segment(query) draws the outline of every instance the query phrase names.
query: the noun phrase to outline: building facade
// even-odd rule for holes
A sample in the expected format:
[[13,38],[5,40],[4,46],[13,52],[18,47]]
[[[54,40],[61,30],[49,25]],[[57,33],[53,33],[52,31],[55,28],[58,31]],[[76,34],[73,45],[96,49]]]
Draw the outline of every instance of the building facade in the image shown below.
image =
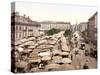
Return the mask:
[[88,26],[88,22],[81,22],[79,25],[79,31],[81,32],[86,31]]
[[88,21],[89,21],[88,28],[88,36],[89,40],[95,44],[97,43],[97,12],[92,16],[90,17]]
[[24,38],[29,38],[27,37],[35,36],[36,32],[38,32],[40,25],[38,22],[34,21],[31,20],[30,17],[26,17],[26,15],[20,16],[18,12],[14,12],[16,13],[12,13],[11,18],[11,39],[15,41],[20,40]]
[[71,25],[71,31],[74,32],[79,31],[79,25],[75,24],[76,25]]
[[70,22],[55,22],[49,21],[47,22],[43,22],[39,23],[41,24],[41,26],[40,30],[45,31],[49,30],[53,28],[59,29],[63,30],[70,29],[70,25],[71,27]]

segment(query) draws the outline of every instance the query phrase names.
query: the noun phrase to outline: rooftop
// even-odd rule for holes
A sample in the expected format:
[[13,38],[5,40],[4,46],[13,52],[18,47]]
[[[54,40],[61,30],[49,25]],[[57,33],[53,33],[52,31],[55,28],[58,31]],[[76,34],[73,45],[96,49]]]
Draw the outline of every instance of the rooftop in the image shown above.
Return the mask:
[[94,18],[97,14],[97,12],[96,12],[88,19],[90,20]]
[[40,24],[70,24],[70,22],[66,22],[60,21],[42,21],[44,22],[40,22]]
[[11,22],[16,24],[23,25],[29,25],[40,26],[40,23],[36,21],[32,21],[29,16],[27,18],[26,15],[20,16],[18,12],[14,13],[16,12],[12,13],[11,18]]

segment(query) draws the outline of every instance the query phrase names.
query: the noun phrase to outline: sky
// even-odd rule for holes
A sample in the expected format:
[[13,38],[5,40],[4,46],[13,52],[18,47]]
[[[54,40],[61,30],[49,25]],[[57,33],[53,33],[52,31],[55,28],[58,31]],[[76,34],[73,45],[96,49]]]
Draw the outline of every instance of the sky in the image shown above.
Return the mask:
[[87,22],[90,17],[97,11],[97,7],[93,6],[88,6],[78,5],[64,4],[60,4],[50,3],[52,4],[48,3],[38,3],[34,2],[36,3],[32,2],[16,2],[15,5],[15,11],[19,12],[21,16],[22,15],[26,14],[24,15],[29,16],[30,16],[30,17],[32,20],[41,22],[42,21],[58,21],[71,22],[71,24],[76,24],[76,21],[79,25],[80,22]]

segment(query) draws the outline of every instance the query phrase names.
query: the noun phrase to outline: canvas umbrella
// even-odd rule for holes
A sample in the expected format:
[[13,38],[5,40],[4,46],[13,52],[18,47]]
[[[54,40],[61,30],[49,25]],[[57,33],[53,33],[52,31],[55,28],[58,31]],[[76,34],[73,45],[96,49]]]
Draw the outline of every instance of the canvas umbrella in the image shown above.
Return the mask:
[[22,44],[24,45],[34,45],[33,41],[29,41],[24,43]]
[[49,64],[47,65],[46,66],[46,70],[56,70],[60,69],[60,65],[58,64]]
[[60,52],[60,55],[63,56],[68,56],[70,54],[67,52]]
[[61,40],[61,47],[63,51],[70,51],[69,47],[67,46],[67,42],[65,37],[62,35]]
[[56,42],[55,40],[48,40],[48,44],[54,45]]
[[52,59],[52,63],[61,63],[61,61],[62,57],[60,56],[53,56]]
[[53,55],[57,55],[58,54],[59,55],[61,51],[59,50],[55,50],[51,53],[53,53]]
[[63,64],[61,66],[63,71],[64,70],[74,70],[75,69],[73,65],[69,64]]
[[30,55],[30,58],[35,59],[39,57],[37,54],[32,52]]
[[61,36],[61,42],[65,44],[66,44],[66,38],[63,36]]
[[25,49],[27,50],[23,50],[22,52],[27,54],[28,53],[32,51],[32,49]]
[[57,38],[53,36],[52,35],[51,40],[56,41],[57,41]]
[[40,35],[44,35],[45,33],[41,31],[40,34]]
[[43,44],[40,45],[36,48],[40,49],[44,49],[45,47],[45,45]]
[[60,61],[65,64],[65,63],[68,64],[72,62],[71,59],[67,58],[64,58]]
[[17,49],[20,53],[21,52],[24,50],[22,47],[17,47]]
[[24,42],[28,40],[24,38],[25,39],[23,39],[19,41]]
[[41,62],[41,60],[38,56],[37,58],[33,58],[29,59],[29,63],[36,63],[39,62],[37,63]]
[[25,46],[22,44],[18,46],[23,47]]
[[28,63],[24,61],[19,61],[21,62],[16,62],[16,67],[19,68],[25,68],[28,64]]
[[62,36],[64,32],[62,31],[60,32],[57,34],[56,33],[56,38],[60,38]]
[[40,59],[43,61],[47,61],[51,60],[51,56],[44,56]]
[[45,52],[42,52],[37,55],[42,57],[43,56],[50,56],[51,54],[51,52],[49,51]]
[[32,45],[27,48],[33,49],[36,47],[33,45]]
[[35,40],[35,37],[30,37],[28,40],[30,41],[31,40]]
[[37,68],[39,67],[34,67],[36,68],[33,68],[29,71],[34,72],[39,72],[41,70]]
[[61,43],[61,46],[63,47],[61,47],[63,51],[68,51],[69,53],[70,50],[66,44]]
[[45,45],[44,49],[45,48],[46,49],[53,48],[55,46],[51,45]]
[[14,43],[14,45],[18,45],[23,43],[20,41],[14,41],[11,43]]
[[38,41],[38,44],[43,44],[47,42],[47,40],[42,40]]

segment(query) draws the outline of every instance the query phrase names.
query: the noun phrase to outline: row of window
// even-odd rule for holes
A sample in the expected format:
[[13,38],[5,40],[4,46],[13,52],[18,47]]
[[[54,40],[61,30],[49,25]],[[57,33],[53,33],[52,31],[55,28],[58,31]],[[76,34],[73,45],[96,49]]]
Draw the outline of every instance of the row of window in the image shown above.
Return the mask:
[[42,24],[41,27],[43,29],[49,29],[53,28],[64,29],[70,29],[70,25],[62,24]]
[[36,28],[35,27],[31,27],[27,26],[29,27],[25,26],[14,26],[16,27],[12,26],[11,25],[11,29],[12,31],[17,30],[25,30],[34,31],[32,30]]
[[15,33],[15,38],[16,40],[28,37],[29,36],[33,36],[33,33],[31,32],[27,33],[23,32],[25,33]]

